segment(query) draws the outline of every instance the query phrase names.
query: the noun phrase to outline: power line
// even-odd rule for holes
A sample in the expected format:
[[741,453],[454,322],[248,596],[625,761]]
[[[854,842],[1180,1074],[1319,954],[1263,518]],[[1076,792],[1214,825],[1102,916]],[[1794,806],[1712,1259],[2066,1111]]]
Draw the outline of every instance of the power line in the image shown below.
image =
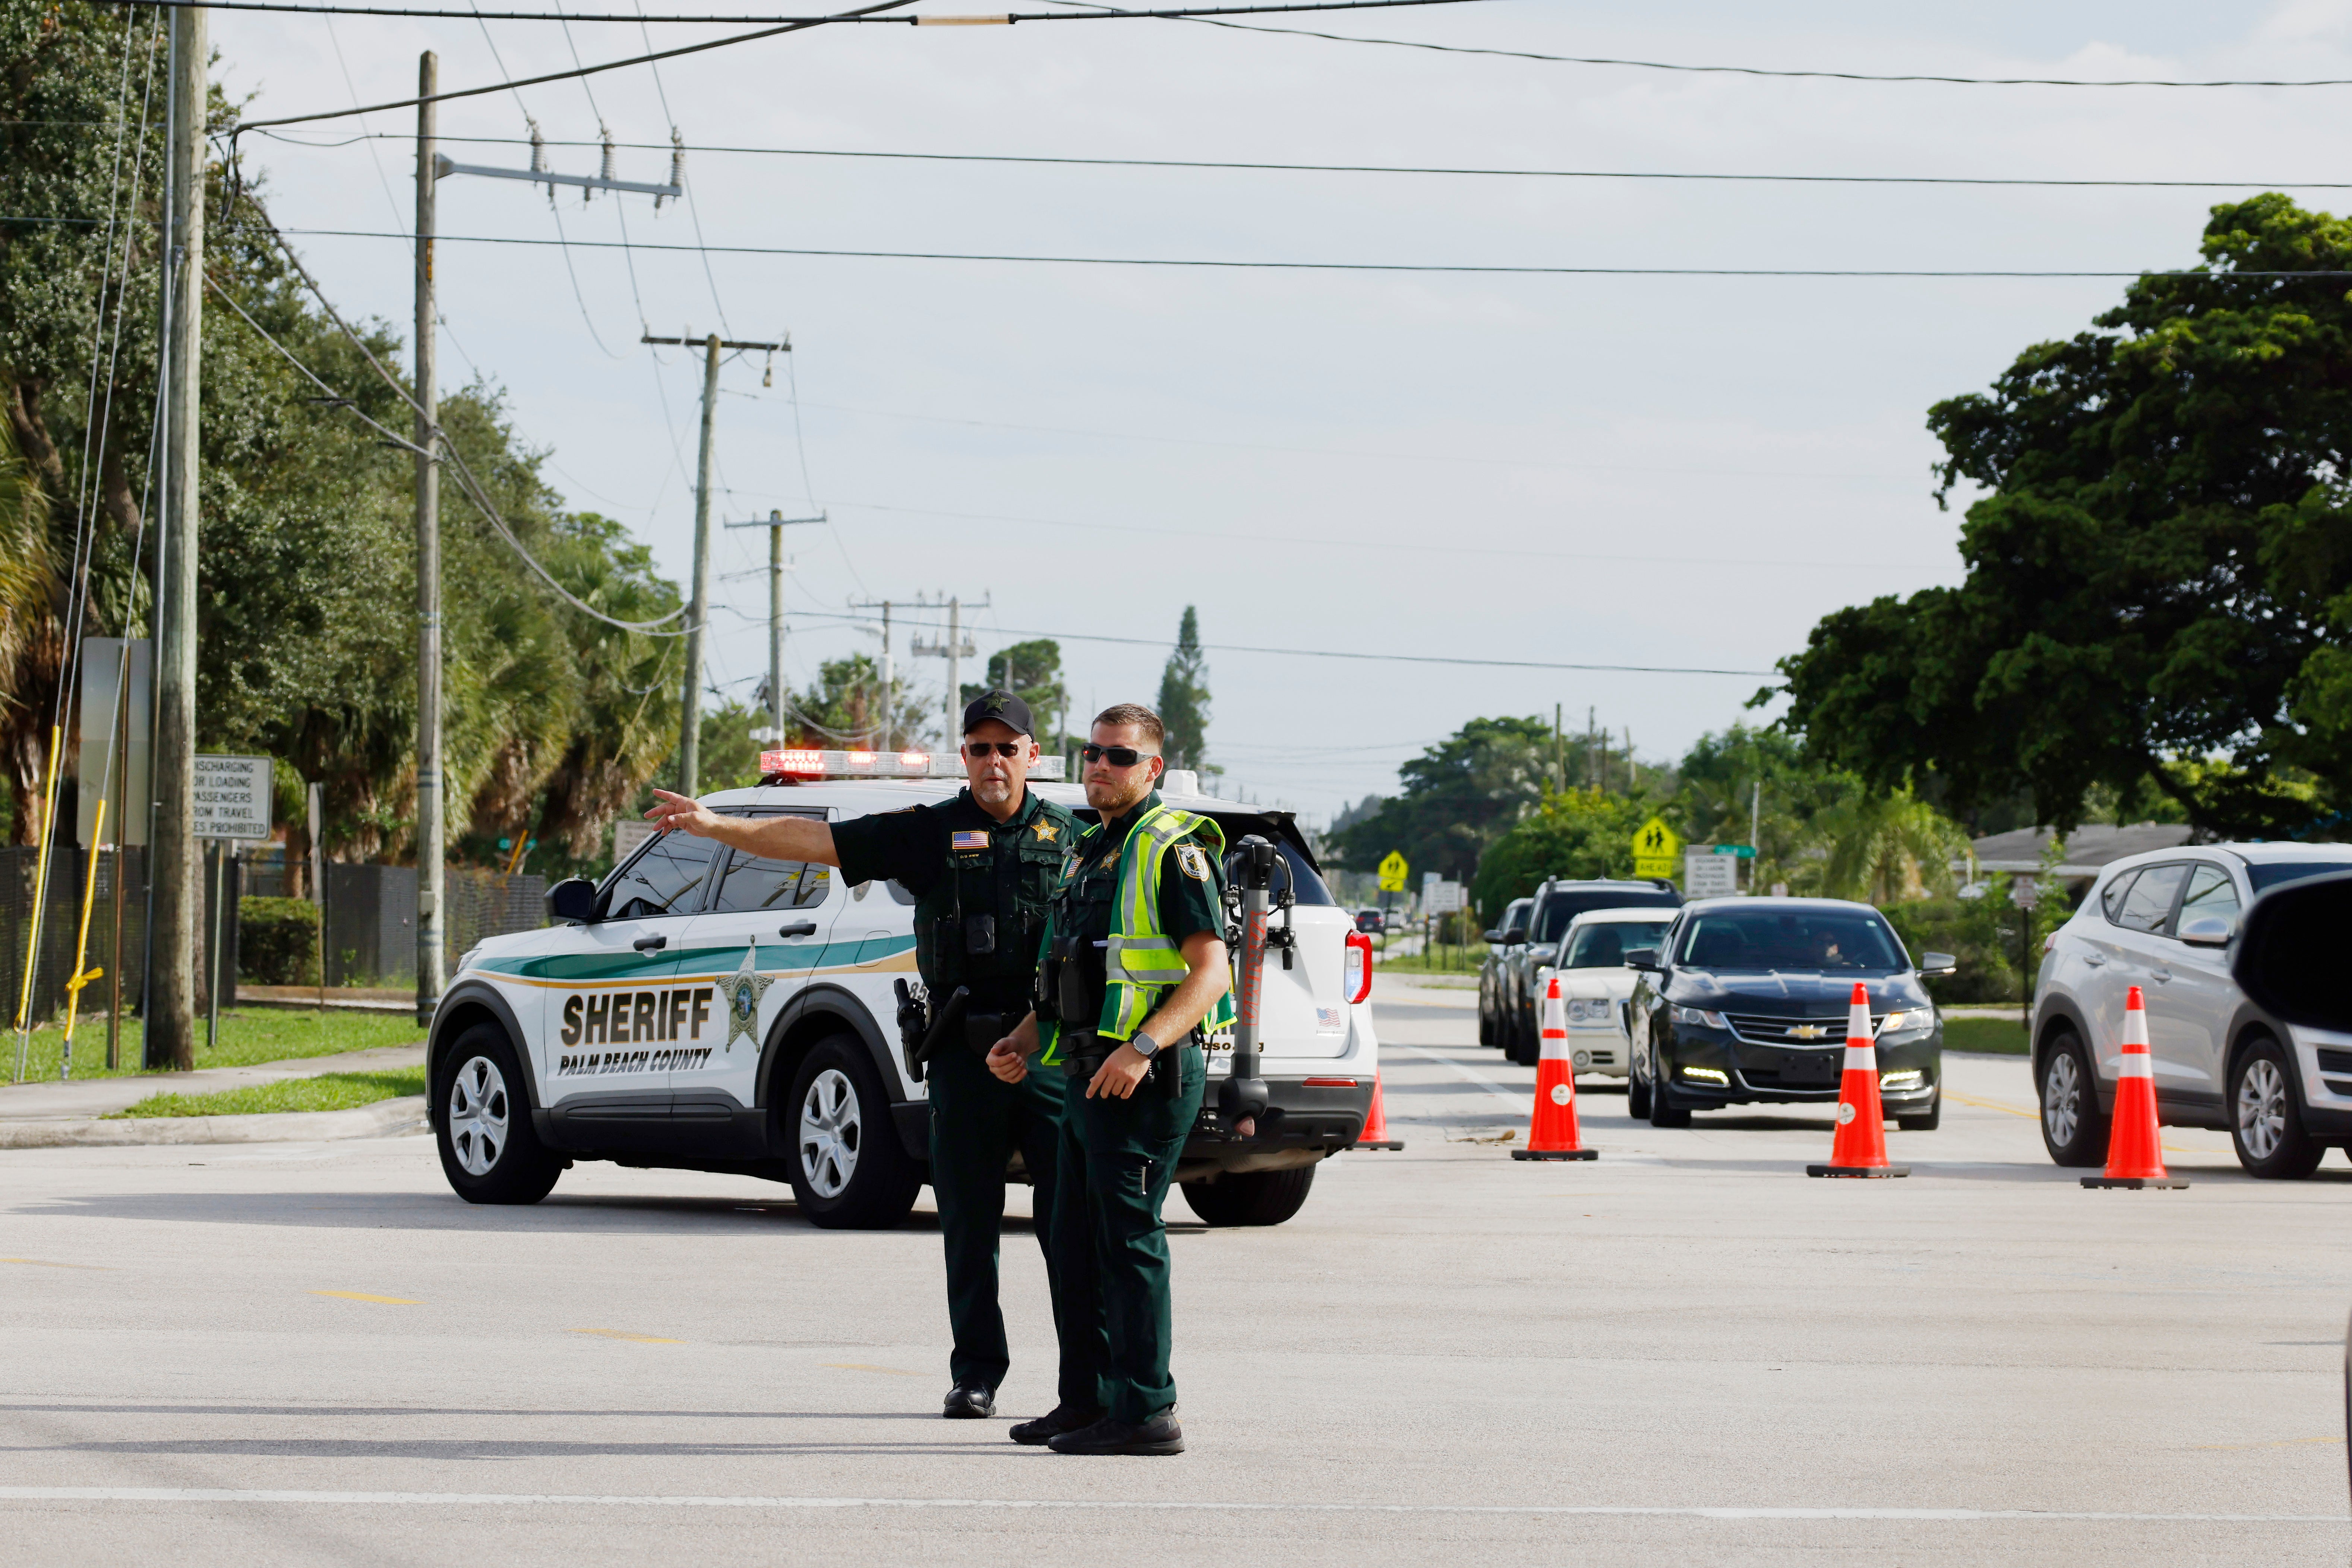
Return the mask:
[[[1630,181],[2059,188],[2095,188],[2319,190],[2352,189],[2352,182],[2240,180],[2189,180],[1833,174],[1594,170],[1516,167],[1432,166],[996,154],[726,145],[691,145],[687,150],[696,153],[1083,167],[1189,169],[1216,171]],[[329,143],[262,132],[283,144],[323,149],[352,144],[368,137],[356,137]],[[521,139],[450,136],[440,140],[477,144],[527,145]],[[595,147],[603,143],[582,141],[548,141],[541,145],[555,147]],[[615,143],[621,149],[667,151],[668,143]],[[393,133],[369,133],[376,140],[398,140]]]
[[[759,256],[1248,270],[1596,277],[1961,279],[2129,279],[2156,278],[2332,280],[2352,277],[2352,269],[2252,270],[2160,269],[1780,268],[1577,267],[1485,264],[1428,264],[1104,256],[688,245],[581,241],[569,243],[583,246]],[[310,236],[396,239],[414,244],[413,235],[376,231],[288,228],[281,233]],[[436,235],[436,242],[536,246],[552,246],[560,242],[520,237]]]
[[[1329,650],[1202,643],[1203,651],[1339,660],[1612,673],[1635,673],[1774,678],[1780,672],[1694,667],[1481,659],[1436,655],[1370,653]],[[1166,638],[1141,638],[1000,626],[992,629],[1009,635],[1165,648],[1170,645]],[[878,618],[839,612],[787,611],[794,618],[878,624]]]

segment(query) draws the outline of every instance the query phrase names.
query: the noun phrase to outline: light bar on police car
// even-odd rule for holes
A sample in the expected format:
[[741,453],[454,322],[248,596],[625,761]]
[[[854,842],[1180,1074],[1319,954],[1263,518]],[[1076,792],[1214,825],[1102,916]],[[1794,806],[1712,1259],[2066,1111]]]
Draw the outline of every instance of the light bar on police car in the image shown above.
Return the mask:
[[[963,778],[962,758],[957,753],[935,754],[911,749],[896,753],[882,751],[787,748],[761,751],[760,766],[763,777],[815,779],[863,778]],[[1066,758],[1058,755],[1041,755],[1029,769],[1028,777],[1038,781],[1061,781],[1066,776]]]

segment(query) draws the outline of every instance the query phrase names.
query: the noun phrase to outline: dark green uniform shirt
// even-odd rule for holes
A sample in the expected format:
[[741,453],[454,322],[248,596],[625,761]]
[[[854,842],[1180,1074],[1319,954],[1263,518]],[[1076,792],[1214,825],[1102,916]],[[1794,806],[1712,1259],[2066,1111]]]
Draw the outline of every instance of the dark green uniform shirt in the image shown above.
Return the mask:
[[[1085,830],[1064,895],[1074,917],[1077,938],[1086,943],[1103,944],[1110,934],[1117,892],[1119,855],[1138,821],[1161,803],[1157,789],[1132,810],[1110,823]],[[1222,867],[1217,860],[1187,840],[1170,844],[1164,851],[1160,881],[1160,919],[1162,932],[1181,947],[1191,936],[1207,930],[1223,938],[1226,927],[1223,910]],[[1080,1029],[1093,1029],[1095,1020],[1065,1020]]]
[[917,896],[915,915],[919,971],[940,1004],[957,984],[971,988],[970,1011],[1022,1013],[1027,1010],[1040,930],[1067,852],[1080,827],[1067,810],[1026,789],[1021,807],[1002,824],[978,806],[968,787],[951,800],[834,823],[833,835],[844,881],[853,885],[877,879],[892,880]]

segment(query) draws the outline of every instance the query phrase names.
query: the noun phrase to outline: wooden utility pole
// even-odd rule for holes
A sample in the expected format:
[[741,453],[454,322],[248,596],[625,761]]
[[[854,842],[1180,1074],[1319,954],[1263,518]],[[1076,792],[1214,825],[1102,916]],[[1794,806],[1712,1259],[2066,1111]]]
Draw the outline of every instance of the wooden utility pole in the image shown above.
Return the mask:
[[715,412],[721,350],[789,351],[791,342],[757,342],[725,340],[714,332],[704,339],[640,337],[643,343],[703,347],[705,357],[696,501],[692,586],[686,634],[686,666],[682,685],[681,733],[676,791],[690,797],[696,794],[698,771],[699,704],[704,675],[712,553],[711,495],[713,483]]
[[772,510],[767,519],[726,523],[727,528],[764,528],[771,531],[770,589],[769,704],[771,716],[772,744],[781,747],[785,740],[784,692],[782,682],[782,654],[785,634],[783,602],[783,574],[793,569],[783,554],[783,529],[788,527],[820,524],[828,520],[823,512],[814,517],[785,519],[780,510]]
[[440,560],[437,496],[437,382],[433,244],[436,232],[436,162],[437,57],[429,51],[421,54],[416,136],[414,359],[415,414],[415,505],[418,630],[416,763],[416,1022],[429,1027],[443,988],[446,958],[444,924],[445,867]]
[[199,512],[200,351],[204,272],[207,33],[205,10],[182,6],[170,15],[170,233],[164,256],[171,296],[166,395],[164,503],[169,520],[160,564],[156,649],[155,830],[151,848],[154,904],[152,1005],[144,1034],[148,1066],[193,1069],[196,977],[194,952],[201,898],[193,817]]
[[[960,622],[961,598],[949,599],[950,618],[948,634],[944,641],[910,640],[910,653],[919,655],[943,656],[947,661],[942,749],[951,751],[960,748],[961,739],[960,720],[964,703],[961,695],[960,660],[976,655],[976,645],[963,634]],[[984,597],[975,608],[991,608],[992,597]]]

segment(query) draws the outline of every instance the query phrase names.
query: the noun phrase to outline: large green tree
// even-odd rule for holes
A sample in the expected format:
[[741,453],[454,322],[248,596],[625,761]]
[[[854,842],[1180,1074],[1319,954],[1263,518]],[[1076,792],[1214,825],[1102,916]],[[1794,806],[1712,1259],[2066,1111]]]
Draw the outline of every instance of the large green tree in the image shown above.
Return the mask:
[[1524,718],[1478,718],[1400,768],[1401,794],[1381,801],[1371,814],[1330,835],[1336,862],[1355,870],[1370,870],[1391,850],[1404,853],[1413,875],[1432,870],[1455,881],[1472,876],[1488,846],[1541,801],[1553,760],[1550,721],[1531,716]]
[[1214,772],[1209,765],[1206,737],[1211,702],[1206,662],[1201,644],[1196,608],[1188,604],[1182,614],[1177,643],[1165,664],[1156,708],[1165,727],[1163,748],[1167,767]]
[[1886,790],[1934,768],[1956,808],[2029,789],[2042,821],[2072,827],[2095,786],[2126,799],[2154,783],[2200,830],[2236,837],[2305,833],[2352,795],[2352,225],[2267,194],[2213,208],[2195,274],[2141,277],[2088,332],[2027,349],[1989,391],[1937,403],[1928,423],[1944,445],[1943,493],[1966,480],[1990,492],[1969,507],[1959,545],[1968,573],[1961,585],[1843,610],[1818,623],[1804,652],[1782,661],[1791,724],[1815,751]]

